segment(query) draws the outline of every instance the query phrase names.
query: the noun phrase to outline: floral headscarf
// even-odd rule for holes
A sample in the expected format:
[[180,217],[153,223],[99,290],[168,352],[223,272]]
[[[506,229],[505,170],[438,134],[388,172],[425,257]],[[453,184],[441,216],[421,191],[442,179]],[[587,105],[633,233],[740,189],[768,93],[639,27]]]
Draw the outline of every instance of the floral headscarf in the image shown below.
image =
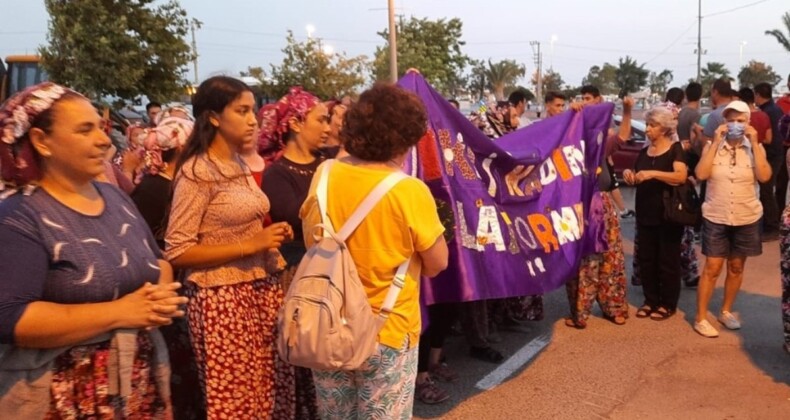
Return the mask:
[[318,98],[309,92],[303,91],[301,87],[292,87],[288,94],[275,103],[263,106],[259,112],[260,130],[258,145],[259,151],[267,161],[273,161],[281,156],[284,145],[284,136],[288,131],[289,121],[292,117],[302,121],[310,111],[320,102]]
[[192,112],[185,107],[180,105],[176,105],[167,108],[163,110],[156,116],[155,120],[155,124],[157,125],[161,124],[164,119],[174,116],[174,113],[183,114],[183,118],[178,115],[176,116],[194,122],[195,120],[194,115],[193,117]]
[[44,82],[28,88],[16,94],[0,106],[0,172],[1,176],[0,191],[6,182],[12,186],[25,186],[36,180],[39,176],[39,169],[35,158],[35,154],[32,144],[24,138],[39,115],[48,110],[61,98],[67,94],[82,97],[78,92],[51,82]]
[[158,122],[156,127],[149,130],[143,145],[145,149],[145,160],[146,172],[150,174],[155,175],[166,169],[167,163],[162,160],[162,152],[184,146],[192,132],[194,125],[193,121],[179,117],[168,116]]

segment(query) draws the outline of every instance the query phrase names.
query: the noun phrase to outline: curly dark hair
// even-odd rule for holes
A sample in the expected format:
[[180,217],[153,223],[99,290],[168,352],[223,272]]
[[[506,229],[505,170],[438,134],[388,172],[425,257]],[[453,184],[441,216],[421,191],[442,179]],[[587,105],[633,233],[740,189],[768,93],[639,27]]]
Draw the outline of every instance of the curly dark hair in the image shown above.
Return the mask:
[[378,83],[360,95],[358,101],[351,106],[345,115],[345,122],[340,135],[346,151],[351,155],[362,160],[378,162],[387,162],[409,150],[413,146],[418,143],[427,130],[427,114],[422,101],[414,94],[392,84]]

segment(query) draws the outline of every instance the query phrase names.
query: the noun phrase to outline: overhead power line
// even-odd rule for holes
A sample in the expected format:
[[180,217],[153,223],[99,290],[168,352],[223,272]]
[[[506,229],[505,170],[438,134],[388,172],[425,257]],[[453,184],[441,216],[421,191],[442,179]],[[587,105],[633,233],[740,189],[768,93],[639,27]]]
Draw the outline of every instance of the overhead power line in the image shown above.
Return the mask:
[[734,8],[721,11],[702,16],[704,18],[706,18],[720,15],[732,12],[750,7],[763,3],[767,2],[769,0],[761,0],[759,1],[753,2],[745,5],[739,6]]

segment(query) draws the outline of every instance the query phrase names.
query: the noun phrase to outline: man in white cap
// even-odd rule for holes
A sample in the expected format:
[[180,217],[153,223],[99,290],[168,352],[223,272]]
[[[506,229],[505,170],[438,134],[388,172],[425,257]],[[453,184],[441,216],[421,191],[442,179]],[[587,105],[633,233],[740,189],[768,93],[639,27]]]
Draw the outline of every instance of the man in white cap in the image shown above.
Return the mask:
[[769,180],[772,174],[764,146],[759,143],[756,130],[750,125],[750,107],[742,101],[732,101],[721,111],[725,122],[718,126],[704,148],[696,170],[697,179],[707,181],[707,192],[702,209],[703,218],[702,233],[702,252],[706,257],[705,266],[699,283],[697,301],[698,307],[693,329],[703,336],[711,338],[720,335],[707,319],[708,306],[716,283],[726,260],[727,266],[724,299],[718,321],[731,331],[741,328],[740,322],[732,312],[732,308],[743,279],[743,273],[747,257],[760,255],[762,251],[760,232],[760,220],[763,214],[763,207],[756,191],[757,183]]

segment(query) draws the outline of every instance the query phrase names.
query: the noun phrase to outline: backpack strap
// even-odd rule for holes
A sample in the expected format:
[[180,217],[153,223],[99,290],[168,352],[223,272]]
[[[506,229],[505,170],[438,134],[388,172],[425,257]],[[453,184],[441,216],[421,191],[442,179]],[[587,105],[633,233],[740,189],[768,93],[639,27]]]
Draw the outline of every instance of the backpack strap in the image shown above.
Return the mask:
[[321,219],[322,227],[325,231],[324,235],[325,237],[329,236],[327,229],[333,230],[332,224],[331,224],[327,214],[327,206],[328,176],[330,169],[334,162],[334,160],[327,160],[323,165],[316,190],[316,195]]
[[377,185],[368,195],[356,209],[343,226],[338,232],[338,237],[345,242],[348,238],[356,229],[368,214],[383,197],[398,183],[409,176],[401,171],[397,171],[390,174]]
[[405,284],[407,271],[412,259],[410,256],[406,261],[399,266],[393,279],[378,315],[379,321],[382,325],[389,317],[396,303],[397,299]]

